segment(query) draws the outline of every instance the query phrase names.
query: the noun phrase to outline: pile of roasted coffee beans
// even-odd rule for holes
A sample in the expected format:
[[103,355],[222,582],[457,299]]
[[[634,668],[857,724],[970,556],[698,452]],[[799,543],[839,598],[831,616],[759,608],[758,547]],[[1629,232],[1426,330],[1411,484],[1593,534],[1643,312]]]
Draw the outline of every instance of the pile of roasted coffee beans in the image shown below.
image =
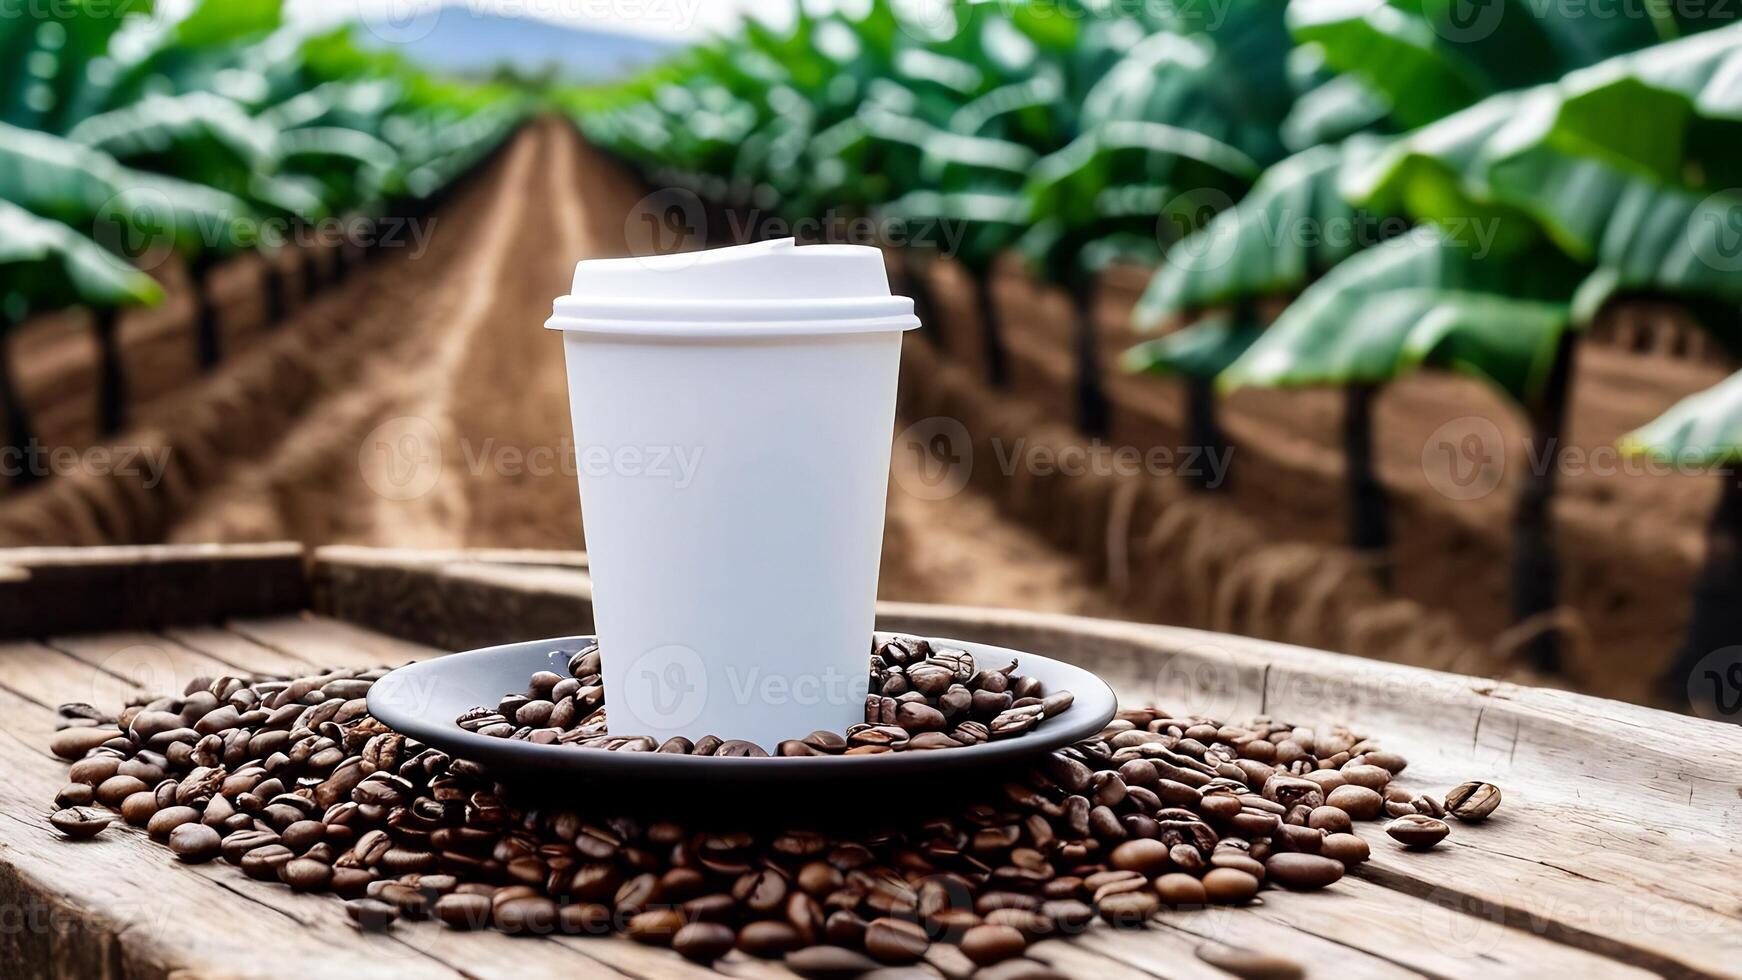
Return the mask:
[[[1007,658],[998,664],[978,665],[967,650],[932,646],[925,638],[899,637],[873,642],[864,720],[841,733],[822,731],[778,743],[776,756],[857,755],[955,748],[1022,735],[1071,706],[1074,697],[1069,691],[1047,692],[1036,678],[1016,674],[1017,661]],[[708,735],[696,740],[677,735],[660,743],[647,736],[609,735],[598,649],[596,644],[573,654],[568,663],[569,678],[548,670],[533,674],[524,693],[506,694],[494,708],[479,705],[456,718],[459,727],[482,735],[577,747],[724,757],[765,757],[770,754],[754,742]]]
[[[65,705],[50,748],[72,765],[50,823],[70,840],[100,836],[117,814],[191,863],[222,859],[250,877],[298,890],[337,892],[358,929],[385,930],[399,919],[434,919],[453,929],[492,928],[513,934],[620,934],[706,963],[734,949],[759,957],[780,957],[799,974],[834,976],[921,959],[935,943],[954,944],[965,959],[981,966],[1018,956],[1037,938],[1072,935],[1101,922],[1129,928],[1167,910],[1249,902],[1265,887],[1313,889],[1331,884],[1370,853],[1352,823],[1389,815],[1404,846],[1429,846],[1447,832],[1437,813],[1481,820],[1500,800],[1488,784],[1459,786],[1444,803],[1390,785],[1406,761],[1347,729],[1303,729],[1264,718],[1237,725],[1150,708],[1125,710],[1097,737],[1045,755],[1018,773],[958,787],[969,802],[859,805],[857,818],[751,826],[718,807],[690,806],[650,819],[601,798],[563,807],[523,803],[479,767],[394,732],[369,715],[364,695],[384,670],[349,670],[304,677],[199,679],[178,695],[132,704],[112,718],[86,705]],[[887,823],[866,831],[866,814]]]

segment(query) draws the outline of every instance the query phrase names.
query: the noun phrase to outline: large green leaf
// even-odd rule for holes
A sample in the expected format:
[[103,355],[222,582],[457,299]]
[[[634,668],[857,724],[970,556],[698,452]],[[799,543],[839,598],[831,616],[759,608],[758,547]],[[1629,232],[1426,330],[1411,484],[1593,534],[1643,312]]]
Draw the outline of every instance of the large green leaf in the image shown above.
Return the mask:
[[1223,313],[1212,315],[1160,337],[1145,341],[1127,350],[1121,359],[1125,370],[1136,373],[1167,374],[1208,379],[1220,375],[1252,346],[1265,329],[1254,322]]
[[1542,233],[1573,258],[1600,268],[1581,292],[1575,313],[1582,322],[1591,318],[1606,297],[1619,290],[1645,290],[1742,302],[1742,243],[1736,241],[1742,198],[1723,177],[1714,188],[1682,184],[1687,177],[1707,182],[1735,163],[1714,150],[1728,139],[1742,139],[1742,26],[1703,34],[1578,72],[1557,84],[1496,96],[1402,138],[1366,165],[1344,174],[1343,193],[1367,207],[1435,222],[1497,223],[1505,229],[1496,246],[1503,252]]
[[969,269],[978,274],[990,269],[996,257],[1029,226],[1030,214],[1026,199],[1015,193],[994,193],[914,191],[880,208],[882,216],[903,222],[903,237],[912,244],[933,247],[946,254],[951,253]]
[[1674,465],[1697,466],[1727,466],[1742,462],[1742,373],[1737,373],[1709,389],[1682,399],[1655,420],[1621,438],[1619,445],[1625,454],[1648,456]]
[[72,303],[101,307],[156,303],[163,293],[154,281],[63,224],[30,213],[6,201],[0,199],[0,303],[10,320],[27,311],[54,308]]
[[112,65],[106,56],[113,36],[153,8],[150,0],[58,0],[54,3],[20,3],[8,8],[4,17],[0,17],[0,123],[60,133],[78,119],[79,94]]
[[1521,401],[1531,401],[1543,391],[1561,335],[1571,325],[1570,297],[1582,271],[1553,249],[1543,248],[1523,261],[1480,255],[1425,229],[1355,255],[1305,291],[1221,378],[1223,388],[1251,385],[1272,387],[1384,382],[1423,367],[1438,367],[1484,379]]
[[1337,188],[1343,172],[1360,166],[1382,148],[1384,139],[1357,137],[1339,146],[1318,147],[1295,155],[1266,171],[1248,194],[1234,206],[1216,215],[1206,226],[1173,245],[1137,307],[1135,320],[1145,330],[1188,310],[1270,295],[1293,293],[1358,250],[1378,242],[1391,230],[1383,217],[1350,205]]
[[111,248],[136,256],[165,243],[185,252],[234,250],[245,238],[248,209],[242,200],[211,188],[123,167],[106,154],[71,140],[0,124],[0,197],[31,211],[97,235]]

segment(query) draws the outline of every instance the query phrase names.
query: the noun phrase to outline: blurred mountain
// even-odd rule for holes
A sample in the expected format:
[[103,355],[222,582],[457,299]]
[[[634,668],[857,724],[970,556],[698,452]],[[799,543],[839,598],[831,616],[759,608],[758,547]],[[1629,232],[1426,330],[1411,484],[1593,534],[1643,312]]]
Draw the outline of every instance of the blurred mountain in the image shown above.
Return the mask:
[[615,31],[558,25],[542,20],[477,12],[462,4],[444,7],[434,22],[409,31],[372,33],[364,23],[355,33],[360,43],[392,48],[435,71],[468,76],[491,75],[505,68],[522,77],[552,73],[571,81],[604,81],[622,77],[674,53],[678,44]]

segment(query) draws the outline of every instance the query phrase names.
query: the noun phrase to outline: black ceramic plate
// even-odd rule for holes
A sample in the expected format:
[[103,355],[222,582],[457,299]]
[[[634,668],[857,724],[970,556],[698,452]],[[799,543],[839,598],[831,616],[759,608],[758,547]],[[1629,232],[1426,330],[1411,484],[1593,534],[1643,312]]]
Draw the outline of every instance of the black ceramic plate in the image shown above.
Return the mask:
[[983,663],[1016,657],[1019,673],[1037,677],[1048,691],[1069,690],[1075,695],[1072,707],[1017,737],[962,748],[856,756],[722,758],[584,749],[483,736],[459,728],[453,719],[474,706],[493,704],[506,693],[523,691],[532,673],[547,669],[566,676],[568,657],[594,638],[579,636],[502,645],[450,655],[398,668],[376,682],[367,697],[371,715],[392,728],[459,757],[477,760],[499,773],[543,773],[643,779],[738,778],[773,781],[898,776],[999,766],[1093,736],[1111,720],[1118,706],[1113,690],[1097,676],[1073,665],[1032,654],[984,644],[937,638],[933,643],[967,650]]

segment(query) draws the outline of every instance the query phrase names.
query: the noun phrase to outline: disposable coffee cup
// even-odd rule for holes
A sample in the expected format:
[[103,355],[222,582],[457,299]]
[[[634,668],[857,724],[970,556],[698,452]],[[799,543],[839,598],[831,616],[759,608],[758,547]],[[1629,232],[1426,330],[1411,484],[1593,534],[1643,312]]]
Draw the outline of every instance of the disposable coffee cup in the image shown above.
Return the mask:
[[547,327],[562,331],[594,606],[611,734],[741,738],[766,747],[819,730],[840,731],[863,718],[893,430],[901,335],[918,325],[909,299],[891,295],[880,250],[855,245],[798,245],[788,239],[699,252],[578,263],[569,295],[557,299]]

